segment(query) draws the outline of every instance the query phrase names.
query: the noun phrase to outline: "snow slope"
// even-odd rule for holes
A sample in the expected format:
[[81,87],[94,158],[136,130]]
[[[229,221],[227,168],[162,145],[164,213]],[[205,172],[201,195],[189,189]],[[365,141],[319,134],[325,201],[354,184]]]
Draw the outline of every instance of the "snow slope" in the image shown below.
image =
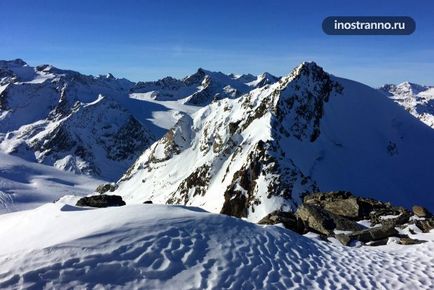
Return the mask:
[[[134,83],[124,79],[119,79],[110,74],[103,76],[87,76],[74,71],[60,69],[50,65],[30,66],[21,59],[9,61],[0,61],[0,151],[76,173],[97,176],[115,181],[149,145],[162,136],[175,124],[182,115],[194,113],[202,106],[222,98],[235,98],[257,87],[269,84],[278,80],[269,74],[248,78],[239,78],[218,72],[212,72],[200,69],[196,73],[181,80],[169,77],[153,82],[145,82]],[[122,151],[119,155],[110,151]],[[80,130],[75,130],[76,124]]]
[[430,169],[434,161],[434,132],[429,128],[376,90],[362,84],[330,75],[314,63],[303,63],[276,83],[253,90],[237,99],[225,99],[219,100],[201,109],[191,116],[186,115],[161,139],[148,148],[119,182],[117,193],[123,196],[127,203],[141,203],[147,199],[159,203],[170,203],[200,206],[211,212],[220,212],[257,221],[273,210],[280,209],[294,209],[300,201],[300,195],[314,191],[348,190],[357,195],[371,197],[408,207],[416,203],[434,210],[434,192],[430,183],[434,178],[434,172]]
[[404,82],[398,85],[388,84],[378,89],[397,103],[404,107],[406,110],[426,124],[434,129],[434,87],[420,85],[408,82]]
[[54,204],[48,204],[33,210],[14,213],[0,216],[0,289],[40,289],[44,288],[69,289],[230,289],[434,289],[433,242],[410,246],[390,244],[385,246],[352,248],[305,237],[276,226],[263,227],[235,218],[207,213],[200,209],[178,206],[152,205],[133,205],[116,208],[94,209],[83,209],[58,202]]
[[86,195],[94,191],[97,186],[105,181],[93,178],[62,171],[52,167],[27,161],[15,156],[8,155],[0,152],[0,214],[20,210],[33,208],[45,203],[54,201],[65,195]]

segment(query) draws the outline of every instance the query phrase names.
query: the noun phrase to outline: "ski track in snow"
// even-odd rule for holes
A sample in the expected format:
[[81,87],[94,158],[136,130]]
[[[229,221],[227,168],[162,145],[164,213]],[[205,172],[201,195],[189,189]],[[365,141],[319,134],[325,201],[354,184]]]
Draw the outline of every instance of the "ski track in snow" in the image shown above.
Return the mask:
[[[51,204],[35,210],[0,216],[0,226],[9,221],[21,221],[32,216],[43,216],[47,217],[45,229],[37,226],[34,230],[40,240],[28,242],[16,242],[17,248],[25,247],[16,253],[3,244],[0,250],[0,288],[28,289],[81,287],[103,289],[112,288],[139,289],[433,289],[434,285],[434,242],[413,246],[392,246],[351,248],[304,237],[282,228],[274,226],[263,227],[234,218],[202,212],[198,209],[177,206],[135,205],[116,208],[78,211],[76,207]],[[49,230],[60,234],[66,229],[77,232],[77,237],[52,245],[45,235]],[[90,230],[76,223],[80,219],[96,225]],[[21,231],[13,240],[25,236],[24,226],[16,224]],[[2,241],[6,234],[1,233]],[[32,247],[32,243],[40,243]]]

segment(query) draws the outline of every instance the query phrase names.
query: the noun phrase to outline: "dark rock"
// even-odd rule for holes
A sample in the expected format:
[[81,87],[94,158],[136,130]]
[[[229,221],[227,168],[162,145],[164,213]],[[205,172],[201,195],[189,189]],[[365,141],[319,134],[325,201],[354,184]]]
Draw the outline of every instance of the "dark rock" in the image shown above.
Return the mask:
[[351,220],[341,217],[330,212],[315,205],[304,204],[299,207],[296,213],[297,217],[302,220],[305,226],[315,231],[328,236],[334,236],[334,230],[351,231],[351,232],[364,230],[362,229],[366,228],[362,226]]
[[398,231],[393,227],[385,226],[380,226],[382,227],[377,227],[366,229],[360,231],[354,232],[350,235],[351,239],[353,239],[366,243],[371,241],[375,241],[394,236],[398,235]]
[[122,206],[126,203],[122,200],[121,196],[114,195],[110,195],[100,194],[102,195],[97,195],[86,197],[80,198],[76,204],[76,206],[85,206],[102,208],[105,207],[118,206]]
[[414,214],[415,215],[422,218],[426,217],[427,218],[432,217],[432,214],[425,208],[421,206],[416,205],[412,207],[412,210]]
[[417,220],[416,219],[415,224],[423,233],[427,233],[433,229],[434,229],[434,218],[428,218],[430,219],[421,220]]
[[403,213],[396,217],[384,219],[383,217],[380,221],[381,225],[391,227],[395,227],[403,225],[409,222],[410,214],[409,212],[403,212]]
[[143,204],[152,204],[154,203],[150,200],[143,202]]
[[390,238],[385,238],[383,239],[377,240],[369,242],[368,245],[371,246],[379,246],[386,245],[389,239]]
[[350,236],[346,234],[336,234],[335,237],[339,242],[341,242],[342,245],[347,246],[350,244],[351,240]]
[[112,183],[108,183],[106,184],[102,184],[97,187],[95,191],[101,194],[103,194],[109,191],[112,192],[116,190],[118,186],[116,184]]
[[295,214],[291,212],[284,212],[276,210],[263,218],[258,222],[258,224],[262,224],[271,225],[282,223],[285,227],[286,228],[298,233],[302,234],[305,233],[303,222],[295,216]]
[[338,192],[317,193],[311,194],[304,197],[304,204],[311,204],[320,206],[332,213],[337,215],[346,217],[351,218],[358,218],[360,215],[360,207],[358,203],[357,198],[351,195],[351,193],[343,191],[336,191]]
[[422,240],[414,239],[407,237],[405,237],[400,239],[399,244],[405,245],[409,245],[425,243],[427,241]]
[[319,206],[336,215],[342,216],[353,220],[370,219],[373,224],[377,224],[381,222],[381,216],[388,215],[400,215],[408,212],[404,208],[391,206],[391,204],[372,199],[353,196],[350,192],[344,191],[336,191],[332,192],[321,192],[310,194],[304,197],[304,203]]
[[410,217],[410,213],[405,208],[401,207],[395,207],[391,205],[388,203],[384,203],[384,206],[379,207],[378,204],[374,209],[374,210],[369,213],[369,218],[372,225],[380,224],[385,221],[383,217],[385,216],[389,216],[393,215],[398,216],[396,221],[398,224],[402,222],[406,222],[405,220]]

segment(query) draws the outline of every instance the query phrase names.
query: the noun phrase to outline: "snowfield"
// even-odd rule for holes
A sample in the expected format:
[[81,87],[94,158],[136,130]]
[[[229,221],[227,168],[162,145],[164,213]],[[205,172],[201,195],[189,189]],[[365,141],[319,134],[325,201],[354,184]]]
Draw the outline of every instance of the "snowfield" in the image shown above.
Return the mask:
[[[118,288],[129,289],[434,289],[434,241],[412,246],[389,245],[377,247],[344,247],[336,243],[322,241],[302,236],[277,226],[259,226],[239,219],[217,214],[211,214],[194,207],[155,205],[130,205],[118,208],[84,209],[59,202],[45,205],[33,210],[0,215],[0,288],[63,289],[114,289]],[[434,240],[434,233],[424,235]]]
[[96,187],[105,181],[82,175],[78,175],[60,170],[46,165],[30,162],[17,157],[0,152],[0,214],[20,210],[34,208],[48,202],[51,202],[65,195],[86,195],[94,191]]

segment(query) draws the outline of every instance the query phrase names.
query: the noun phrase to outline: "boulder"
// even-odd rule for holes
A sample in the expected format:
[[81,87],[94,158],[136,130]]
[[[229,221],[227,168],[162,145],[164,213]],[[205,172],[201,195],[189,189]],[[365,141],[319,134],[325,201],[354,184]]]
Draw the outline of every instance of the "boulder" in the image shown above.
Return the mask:
[[276,210],[266,216],[259,221],[258,224],[262,224],[271,225],[282,223],[285,227],[286,228],[298,233],[302,234],[305,233],[305,229],[302,221],[296,217],[294,213],[290,212],[285,212],[277,210]]
[[399,244],[405,245],[409,245],[425,243],[427,241],[422,240],[414,239],[408,237],[404,237],[400,239]]
[[430,219],[421,220],[417,220],[416,219],[415,224],[423,233],[427,233],[430,232],[433,228],[434,230],[434,218],[428,218]]
[[403,212],[403,213],[399,215],[396,217],[389,218],[381,217],[382,216],[379,217],[381,225],[391,227],[395,227],[403,225],[409,222],[410,217],[410,213],[408,212]]
[[384,206],[378,206],[373,209],[369,214],[369,218],[372,225],[380,224],[384,223],[385,219],[383,218],[386,216],[397,216],[396,218],[392,218],[392,219],[396,219],[396,223],[401,224],[407,222],[410,215],[409,211],[402,207],[397,207],[393,206],[388,203],[384,203]]
[[355,222],[343,217],[334,214],[320,207],[315,205],[303,204],[297,209],[296,216],[303,222],[304,226],[317,232],[323,234],[327,236],[334,236],[334,230],[349,231],[359,231],[365,228]]
[[367,198],[357,197],[346,191],[335,191],[333,192],[319,192],[307,195],[304,198],[304,204],[307,204],[319,206],[336,215],[348,218],[353,220],[370,219],[373,224],[377,224],[380,223],[380,216],[389,215],[399,215],[404,213],[407,211],[402,208],[393,206],[389,203]]
[[148,201],[143,202],[143,204],[152,204],[154,203],[150,200],[146,200]]
[[336,215],[342,216],[354,219],[358,218],[360,215],[360,208],[356,197],[352,196],[351,193],[343,191],[335,191],[337,192],[315,193],[311,194],[304,197],[304,203],[307,204],[316,205],[321,207]]
[[413,213],[418,217],[423,218],[427,218],[432,217],[432,214],[425,208],[421,206],[415,205],[412,208]]
[[393,227],[387,226],[382,226],[378,227],[370,228],[355,232],[349,235],[351,239],[354,239],[360,241],[364,243],[381,240],[389,237],[398,235],[399,234],[397,230]]
[[96,195],[82,198],[77,201],[76,206],[84,206],[95,207],[99,208],[117,206],[122,206],[126,203],[122,200],[121,196],[113,195],[108,195],[102,194],[100,195]]
[[109,191],[112,192],[116,190],[118,186],[116,184],[112,183],[105,183],[107,184],[102,184],[97,187],[95,191],[96,192],[103,194]]

